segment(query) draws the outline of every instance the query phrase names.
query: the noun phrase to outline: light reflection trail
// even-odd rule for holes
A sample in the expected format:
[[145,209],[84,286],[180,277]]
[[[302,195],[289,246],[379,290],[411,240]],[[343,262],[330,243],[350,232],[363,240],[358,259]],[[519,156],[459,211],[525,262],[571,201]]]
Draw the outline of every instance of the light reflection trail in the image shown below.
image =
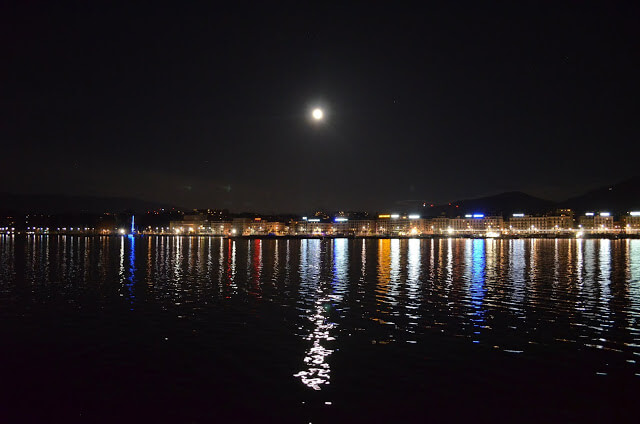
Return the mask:
[[600,246],[598,267],[599,273],[598,284],[599,282],[599,306],[601,319],[606,322],[610,320],[610,311],[609,304],[611,300],[611,249],[611,240],[603,239],[599,241]]
[[227,243],[228,247],[228,251],[226,273],[226,286],[227,290],[226,298],[230,298],[232,295],[237,293],[237,286],[235,281],[236,275],[236,241],[234,240],[228,239]]
[[486,291],[485,283],[486,269],[486,265],[485,240],[477,239],[472,241],[471,250],[472,248],[471,261],[471,282],[470,287],[471,305],[474,315],[473,320],[474,332],[473,343],[479,343],[480,329],[484,327],[485,315],[486,311],[483,306],[483,302]]
[[629,284],[628,290],[630,302],[628,324],[628,329],[631,334],[633,344],[636,345],[635,350],[638,354],[640,350],[640,240],[627,240],[627,273]]
[[[120,247],[120,276],[123,286],[126,290],[125,294],[131,305],[130,310],[133,310],[133,305],[136,298],[134,291],[136,281],[135,280],[136,265],[135,254],[135,237],[131,235],[129,237],[121,236]],[[128,257],[125,257],[125,245],[128,241],[129,247]]]
[[312,332],[303,338],[313,343],[306,352],[303,360],[306,368],[293,375],[300,379],[304,385],[314,390],[319,390],[330,383],[330,366],[326,358],[334,352],[325,345],[334,340],[329,331],[336,325],[329,320],[329,315],[331,308],[331,296],[327,294],[321,276],[320,270],[322,265],[321,260],[321,245],[322,241],[306,239],[301,241],[301,251],[300,268],[301,286],[300,293],[303,300],[310,300],[312,304],[305,307],[304,315],[311,322]]
[[418,325],[420,317],[420,306],[421,302],[420,295],[420,283],[421,261],[421,240],[417,239],[410,239],[408,242],[408,265],[407,281],[408,291],[408,303],[407,307],[408,311],[407,315],[410,319],[409,324],[409,332],[415,332],[415,329]]
[[509,279],[513,285],[510,306],[514,312],[521,312],[521,305],[523,304],[525,297],[525,290],[526,286],[525,275],[526,262],[524,240],[510,240],[510,256],[509,254],[510,269],[511,274]]

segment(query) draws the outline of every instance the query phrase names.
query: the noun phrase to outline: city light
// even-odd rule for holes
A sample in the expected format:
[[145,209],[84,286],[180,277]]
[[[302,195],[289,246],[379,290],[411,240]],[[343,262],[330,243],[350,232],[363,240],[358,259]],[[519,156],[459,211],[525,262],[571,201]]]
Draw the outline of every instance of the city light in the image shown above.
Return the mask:
[[634,211],[629,213],[631,214],[629,215],[634,216],[640,216],[640,211]]
[[377,217],[379,218],[391,218],[391,215],[389,214],[382,214]]
[[600,216],[605,217],[609,217],[610,215],[610,213],[608,212],[600,212]]
[[592,212],[589,212],[585,213],[585,216],[594,216],[594,213]]
[[413,215],[409,215],[408,218],[411,219],[420,219],[420,215],[412,214]]
[[314,218],[312,219],[308,219],[308,222],[320,222],[320,219],[318,218]]
[[347,222],[348,220],[348,218],[340,217],[336,217],[334,221],[335,222]]
[[473,218],[484,218],[484,214],[473,214]]
[[471,218],[474,216],[471,214],[467,214],[466,213],[465,218]]
[[392,214],[389,216],[393,219],[398,219],[400,215],[398,214]]
[[523,217],[525,216],[524,213],[515,213],[511,216],[516,217]]

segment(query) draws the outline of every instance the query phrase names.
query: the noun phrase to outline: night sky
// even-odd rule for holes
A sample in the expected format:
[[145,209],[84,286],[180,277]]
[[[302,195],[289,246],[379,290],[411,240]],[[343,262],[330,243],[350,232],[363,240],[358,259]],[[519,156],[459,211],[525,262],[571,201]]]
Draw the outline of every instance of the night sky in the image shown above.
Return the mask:
[[[222,9],[217,1],[199,7],[175,1],[173,7],[83,4],[28,1],[0,7],[0,28],[2,39],[0,149],[0,191],[18,193],[50,193],[134,197],[189,207],[216,207],[240,210],[292,212],[314,209],[383,210],[414,200],[436,203],[515,190],[556,200],[639,174],[640,10],[637,2],[584,5],[580,2],[485,2],[422,4],[418,7],[373,6],[369,1],[349,6],[322,2],[238,4],[237,10]],[[323,106],[327,118],[321,123],[310,122],[310,110],[316,106]]]

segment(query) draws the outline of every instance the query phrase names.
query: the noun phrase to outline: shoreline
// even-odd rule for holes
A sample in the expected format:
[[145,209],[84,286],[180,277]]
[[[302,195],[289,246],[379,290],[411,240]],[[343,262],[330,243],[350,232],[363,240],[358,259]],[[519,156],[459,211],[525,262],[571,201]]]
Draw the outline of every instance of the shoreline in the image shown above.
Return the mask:
[[231,240],[254,239],[277,240],[314,239],[320,240],[329,239],[450,239],[483,239],[487,240],[498,239],[614,239],[640,239],[640,234],[606,234],[602,233],[586,234],[578,238],[573,234],[531,234],[509,235],[501,235],[494,237],[486,237],[478,235],[469,235],[463,234],[453,235],[445,234],[441,235],[437,234],[392,236],[384,235],[326,235],[322,236],[312,235],[243,235],[235,236],[208,234],[172,234],[168,233],[162,234],[102,234],[75,232],[55,232],[43,233],[21,232],[15,232],[11,233],[0,233],[1,236],[67,236],[90,237],[129,237],[131,236],[139,238],[150,237],[178,237],[197,238],[201,237],[229,239]]

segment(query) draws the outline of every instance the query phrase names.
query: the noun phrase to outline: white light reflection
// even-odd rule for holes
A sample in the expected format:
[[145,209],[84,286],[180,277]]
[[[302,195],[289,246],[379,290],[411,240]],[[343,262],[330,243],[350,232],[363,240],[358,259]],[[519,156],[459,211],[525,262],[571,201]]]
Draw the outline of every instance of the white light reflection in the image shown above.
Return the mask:
[[599,249],[598,268],[599,272],[598,281],[599,288],[598,303],[598,313],[601,330],[597,331],[599,335],[595,341],[597,345],[601,346],[605,339],[605,329],[614,325],[610,315],[611,287],[611,240],[602,238],[599,242]]
[[640,346],[640,240],[627,240],[627,255],[629,290],[630,305],[629,330],[631,331],[634,338],[634,343]]
[[[407,308],[410,312],[406,315],[410,318],[409,326],[414,328],[418,326],[418,322],[420,318],[420,305],[421,301],[420,290],[421,253],[421,239],[410,239],[408,242],[408,273],[407,277],[408,293],[409,296]],[[415,330],[411,328],[410,332],[415,332]]]
[[[326,358],[334,351],[324,346],[328,342],[334,340],[329,331],[335,326],[329,319],[329,313],[331,308],[330,297],[326,294],[320,277],[321,257],[321,245],[322,241],[306,239],[301,241],[301,251],[300,270],[301,286],[300,291],[302,308],[312,327],[312,332],[303,338],[313,343],[307,351],[303,360],[306,368],[293,375],[300,379],[304,385],[315,390],[321,390],[322,386],[330,383],[330,366]],[[307,304],[309,300],[313,304]]]
[[526,285],[525,276],[526,261],[524,240],[520,239],[521,240],[510,240],[510,252],[509,256],[510,266],[510,273],[511,275],[509,279],[513,285],[511,296],[510,308],[517,312],[521,312],[523,303],[525,298]]
[[[391,305],[396,306],[398,305],[399,288],[400,278],[400,239],[392,239],[390,244],[391,249],[390,274],[390,281],[388,294],[389,300]],[[395,312],[394,315],[398,315]]]

